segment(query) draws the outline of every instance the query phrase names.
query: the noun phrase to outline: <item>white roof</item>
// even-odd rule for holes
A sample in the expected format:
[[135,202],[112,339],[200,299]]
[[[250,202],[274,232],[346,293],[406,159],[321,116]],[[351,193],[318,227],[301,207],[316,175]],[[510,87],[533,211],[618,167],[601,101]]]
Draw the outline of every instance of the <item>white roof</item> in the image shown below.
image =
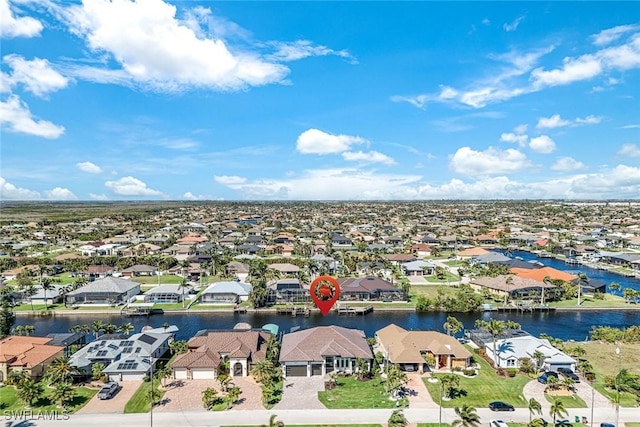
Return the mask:
[[227,281],[225,282],[218,282],[211,285],[202,293],[205,294],[226,294],[231,293],[236,294],[242,296],[248,296],[251,291],[252,287],[251,285],[243,282],[235,281]]

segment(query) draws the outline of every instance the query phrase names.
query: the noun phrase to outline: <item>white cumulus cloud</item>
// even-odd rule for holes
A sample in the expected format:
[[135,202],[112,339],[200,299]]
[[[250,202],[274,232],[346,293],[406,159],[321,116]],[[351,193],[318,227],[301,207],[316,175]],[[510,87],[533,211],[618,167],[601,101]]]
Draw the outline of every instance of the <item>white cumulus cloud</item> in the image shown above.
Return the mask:
[[246,182],[247,180],[246,178],[238,176],[214,176],[214,181],[218,183],[223,185],[230,186],[242,184]]
[[40,198],[40,194],[36,191],[31,190],[15,186],[15,185],[7,181],[2,177],[0,177],[0,200],[34,200]]
[[37,96],[42,97],[50,93],[57,91],[66,87],[68,83],[68,79],[52,68],[50,63],[47,59],[36,58],[32,60],[27,60],[22,56],[14,54],[3,56],[3,61],[11,67],[12,71],[10,75],[6,75],[6,81],[9,86],[14,86],[18,84],[24,85],[25,89]]
[[531,138],[529,142],[529,147],[533,150],[539,153],[546,154],[552,153],[556,149],[556,145],[554,141],[548,135],[542,135],[537,137]]
[[579,117],[574,120],[563,119],[559,114],[555,114],[550,117],[546,118],[545,117],[539,118],[538,122],[536,126],[537,129],[550,129],[564,127],[569,126],[592,125],[601,123],[602,117],[600,116],[590,115],[583,118],[579,118]]
[[109,181],[105,182],[105,186],[116,195],[125,196],[160,196],[164,194],[160,191],[149,188],[146,183],[132,176],[127,176],[114,181]]
[[66,188],[56,187],[51,190],[44,191],[48,199],[53,200],[77,200],[78,198],[73,192]]
[[525,154],[515,149],[502,150],[491,147],[484,151],[478,151],[466,146],[458,149],[454,155],[450,158],[450,168],[457,173],[473,176],[485,176],[515,173],[531,166]]
[[16,95],[10,95],[6,101],[0,101],[0,124],[7,124],[7,129],[13,132],[22,133],[43,137],[49,139],[54,139],[60,137],[65,131],[65,127],[56,125],[50,121],[34,119],[28,106]]
[[357,136],[341,135],[343,134],[336,135],[324,132],[320,130],[311,128],[298,135],[296,147],[297,151],[304,154],[335,154],[350,150],[352,145],[361,144],[366,144],[367,140]]
[[0,0],[0,38],[32,37],[39,36],[43,28],[43,26],[41,22],[31,17],[15,17],[8,0]]
[[586,168],[586,165],[583,163],[570,157],[564,157],[557,160],[550,168],[557,171],[565,172],[574,171]]
[[187,23],[176,18],[176,7],[161,0],[130,1],[126,0],[85,0],[82,5],[71,6],[63,10],[62,15],[74,33],[85,40],[90,49],[97,53],[110,55],[122,68],[113,70],[90,67],[79,67],[72,71],[81,77],[101,81],[130,83],[153,90],[166,91],[176,91],[194,88],[205,88],[222,91],[243,89],[249,87],[281,82],[290,71],[287,67],[262,59],[259,55],[248,52],[232,52],[228,45],[221,39],[202,35],[193,29],[193,20]]
[[348,161],[356,161],[372,163],[382,163],[388,165],[392,165],[396,163],[394,159],[382,153],[376,151],[362,152],[364,151],[352,152],[348,151],[342,153],[343,158]]
[[619,39],[623,35],[629,32],[634,31],[640,29],[640,25],[622,25],[604,30],[598,33],[591,36],[593,43],[598,46],[601,46],[609,44]]
[[640,148],[639,146],[635,144],[630,143],[628,144],[623,144],[619,150],[618,150],[617,154],[622,157],[631,157],[633,158],[640,157]]
[[100,167],[89,161],[85,161],[87,162],[80,162],[75,165],[82,171],[88,173],[94,174],[98,174],[102,172],[102,170]]
[[528,135],[524,134],[510,133],[502,133],[500,139],[501,141],[513,143],[517,143],[520,147],[524,147],[526,144],[528,139]]

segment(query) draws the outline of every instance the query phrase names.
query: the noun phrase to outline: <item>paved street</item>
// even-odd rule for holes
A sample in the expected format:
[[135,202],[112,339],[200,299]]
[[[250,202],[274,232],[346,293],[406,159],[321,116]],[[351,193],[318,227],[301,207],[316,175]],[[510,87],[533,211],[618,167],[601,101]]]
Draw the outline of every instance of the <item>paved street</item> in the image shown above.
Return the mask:
[[[274,413],[286,424],[341,424],[386,423],[392,410],[378,409],[336,410],[292,409],[294,410],[270,410],[210,412],[173,412],[161,413],[153,412],[153,425],[162,427],[239,425],[260,425],[268,422],[270,414]],[[31,426],[53,427],[57,426],[72,427],[101,426],[150,426],[150,414],[123,414],[83,415],[75,414],[67,421],[46,420],[34,420],[31,424],[25,423],[21,424],[5,417],[5,427],[22,427]],[[529,422],[529,411],[522,407],[513,412],[496,413],[481,407],[478,411],[483,424],[496,417],[508,422]],[[438,408],[432,409],[405,409],[405,415],[411,423],[423,422],[438,422]],[[615,422],[615,408],[610,406],[595,409],[594,425],[604,422]],[[640,418],[640,410],[636,408],[620,408],[620,427],[623,422],[638,422]],[[569,409],[569,419],[577,416],[590,418],[591,409],[587,408]],[[443,422],[451,423],[456,417],[453,409],[443,409]]]

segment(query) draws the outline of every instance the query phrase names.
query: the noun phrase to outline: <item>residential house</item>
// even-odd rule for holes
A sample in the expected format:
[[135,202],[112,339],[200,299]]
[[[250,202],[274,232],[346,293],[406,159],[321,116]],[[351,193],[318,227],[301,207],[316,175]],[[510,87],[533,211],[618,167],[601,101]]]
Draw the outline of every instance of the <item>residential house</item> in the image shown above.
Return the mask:
[[69,333],[52,333],[47,335],[46,337],[51,339],[48,345],[60,346],[64,347],[64,356],[69,357],[72,353],[74,349],[78,350],[86,344],[86,334],[81,332]]
[[423,276],[434,275],[436,270],[436,265],[431,262],[427,261],[417,260],[401,264],[401,268],[406,276]]
[[242,282],[246,281],[249,273],[250,267],[248,264],[243,263],[236,261],[232,261],[225,266],[225,270],[227,274],[233,276],[238,279]]
[[340,301],[402,301],[407,299],[406,293],[392,285],[391,283],[379,277],[368,276],[360,278],[338,278],[337,280],[340,286]]
[[297,275],[301,268],[296,265],[288,263],[274,263],[268,265],[268,268],[276,271],[279,275],[287,277],[293,277]]
[[38,379],[42,377],[53,360],[63,355],[64,347],[50,344],[52,338],[47,338],[27,336],[8,336],[0,340],[0,382],[4,381],[12,371],[26,371],[32,379]]
[[490,252],[486,249],[478,247],[473,247],[467,249],[461,250],[457,252],[456,257],[459,260],[469,260],[475,257],[485,255]]
[[188,298],[190,294],[194,293],[194,289],[190,286],[186,287],[182,287],[176,284],[166,284],[153,287],[144,293],[144,303],[179,303]]
[[407,331],[393,323],[377,331],[375,337],[380,351],[386,361],[399,365],[402,370],[424,372],[433,369],[427,365],[425,357],[431,356],[435,358],[435,369],[441,369],[466,368],[471,364],[472,354],[453,337],[436,331]]
[[200,294],[199,301],[203,304],[236,304],[248,300],[252,288],[251,284],[241,282],[237,279],[232,281],[227,281],[214,283],[210,285]]
[[65,295],[65,304],[69,305],[82,304],[90,304],[117,305],[129,302],[131,298],[140,293],[140,284],[126,279],[111,277],[106,277],[89,283]]
[[132,277],[145,276],[153,276],[158,274],[158,267],[151,266],[147,265],[134,265],[121,271],[122,277],[126,277],[128,278]]
[[272,282],[268,285],[269,291],[268,299],[269,303],[306,303],[311,301],[308,285],[303,285],[298,278],[284,278]]
[[283,337],[279,360],[285,377],[300,377],[323,376],[332,372],[341,372],[352,373],[356,372],[357,359],[366,360],[369,370],[372,365],[373,355],[363,331],[336,326],[321,326],[286,334]]
[[422,243],[417,243],[409,247],[409,250],[414,256],[419,257],[425,257],[430,256],[432,252],[432,248],[428,244]]
[[189,351],[176,357],[171,365],[174,379],[213,379],[217,377],[221,363],[226,359],[229,363],[230,374],[233,378],[237,376],[244,377],[249,375],[254,364],[266,358],[267,345],[270,335],[268,331],[247,329],[249,330],[217,331],[201,330],[192,338],[188,342]]
[[97,340],[82,348],[71,356],[69,362],[84,376],[91,376],[93,364],[100,363],[105,366],[103,373],[107,375],[110,381],[127,381],[142,380],[145,375],[149,374],[152,365],[155,366],[157,362],[168,350],[172,335],[168,333],[161,333],[143,332],[124,339],[101,339]]
[[500,275],[496,277],[483,277],[473,278],[469,284],[475,291],[482,292],[483,288],[488,290],[490,294],[500,299],[508,295],[509,299],[540,299],[546,301],[551,301],[557,299],[560,288],[552,284],[528,278],[524,278],[512,275]]

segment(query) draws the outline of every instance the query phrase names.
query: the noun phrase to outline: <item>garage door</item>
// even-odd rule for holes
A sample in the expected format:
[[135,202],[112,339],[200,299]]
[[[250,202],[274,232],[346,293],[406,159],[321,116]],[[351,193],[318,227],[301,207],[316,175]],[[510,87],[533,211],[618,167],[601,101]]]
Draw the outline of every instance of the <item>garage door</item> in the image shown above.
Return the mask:
[[289,377],[306,377],[307,375],[307,367],[306,365],[298,366],[291,366],[287,365],[286,368],[286,376]]
[[214,373],[212,369],[192,369],[192,379],[214,379]]
[[322,364],[312,364],[312,375],[314,376],[318,376],[322,375]]
[[174,375],[175,379],[187,379],[187,372],[186,368],[181,368],[179,369],[174,369]]

